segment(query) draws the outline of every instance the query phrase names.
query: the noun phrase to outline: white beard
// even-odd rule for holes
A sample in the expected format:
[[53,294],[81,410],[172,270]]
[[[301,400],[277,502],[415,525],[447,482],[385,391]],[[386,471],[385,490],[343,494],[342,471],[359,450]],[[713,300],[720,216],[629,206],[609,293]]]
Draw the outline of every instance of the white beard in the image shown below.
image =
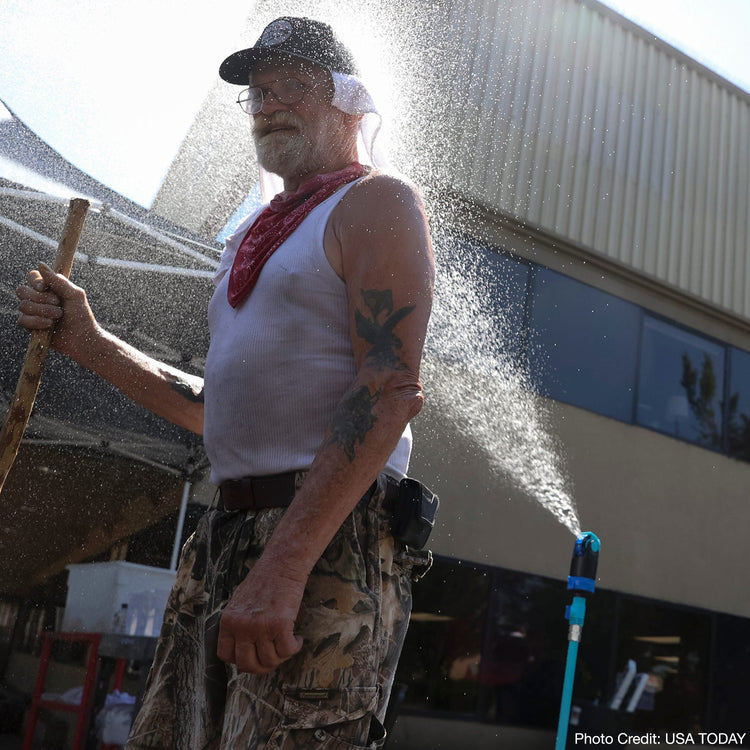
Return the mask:
[[292,132],[274,133],[255,139],[256,151],[259,164],[267,170],[282,177],[295,176],[309,173],[320,163],[317,152],[317,147],[302,131]]
[[[330,143],[326,143],[324,139],[313,139],[307,134],[304,121],[291,112],[278,112],[268,118],[257,119],[253,124],[253,134],[258,162],[265,170],[285,178],[296,177],[313,173],[331,160]],[[329,137],[341,132],[341,125],[334,117],[326,122]],[[293,129],[274,132],[269,132],[270,127],[289,126]]]

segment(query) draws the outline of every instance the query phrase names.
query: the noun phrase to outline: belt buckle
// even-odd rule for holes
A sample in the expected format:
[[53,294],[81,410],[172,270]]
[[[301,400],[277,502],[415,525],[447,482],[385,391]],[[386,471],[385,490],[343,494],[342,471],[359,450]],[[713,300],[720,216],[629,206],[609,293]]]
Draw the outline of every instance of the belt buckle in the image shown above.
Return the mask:
[[253,510],[255,505],[255,498],[253,490],[252,482],[245,478],[225,480],[220,487],[220,497],[225,510],[233,511],[236,510]]

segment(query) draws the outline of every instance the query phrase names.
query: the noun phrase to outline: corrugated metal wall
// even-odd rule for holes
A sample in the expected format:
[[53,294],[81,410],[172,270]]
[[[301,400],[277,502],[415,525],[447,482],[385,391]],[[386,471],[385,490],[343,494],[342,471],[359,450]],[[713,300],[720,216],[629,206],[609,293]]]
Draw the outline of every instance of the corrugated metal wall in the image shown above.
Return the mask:
[[446,178],[461,192],[543,229],[547,229],[741,315],[750,317],[750,189],[750,96],[741,93],[597,5],[576,0],[453,0],[439,15],[429,47],[439,51],[444,85],[440,117],[445,124]]

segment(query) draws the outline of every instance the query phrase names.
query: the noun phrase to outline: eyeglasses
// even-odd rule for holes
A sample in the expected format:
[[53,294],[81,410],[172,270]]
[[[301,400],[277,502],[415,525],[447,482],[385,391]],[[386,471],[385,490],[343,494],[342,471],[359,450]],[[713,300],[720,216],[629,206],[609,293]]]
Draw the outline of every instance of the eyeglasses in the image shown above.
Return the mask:
[[319,84],[306,84],[295,78],[277,80],[271,84],[263,86],[253,86],[241,91],[238,97],[237,102],[245,113],[252,115],[260,113],[265,99],[270,95],[278,102],[285,105],[291,105],[299,102],[308,90],[315,88]]

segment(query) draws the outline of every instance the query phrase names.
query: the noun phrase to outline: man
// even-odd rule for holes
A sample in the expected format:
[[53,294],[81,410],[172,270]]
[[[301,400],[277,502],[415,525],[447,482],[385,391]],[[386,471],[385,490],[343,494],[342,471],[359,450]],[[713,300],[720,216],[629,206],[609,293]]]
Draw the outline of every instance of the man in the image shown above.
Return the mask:
[[31,330],[56,324],[53,346],[111,381],[132,398],[173,422],[202,434],[221,496],[185,547],[142,709],[134,724],[129,749],[378,747],[384,736],[382,722],[409,615],[411,576],[426,559],[393,539],[389,524],[389,486],[405,475],[410,447],[409,421],[422,407],[419,365],[431,304],[434,270],[428,230],[420,199],[409,184],[358,164],[357,137],[368,140],[363,123],[375,110],[348,51],[325,24],[289,16],[270,23],[255,46],[226,58],[219,71],[224,80],[249,86],[237,100],[251,116],[260,166],[283,179],[284,192],[246,221],[226,245],[209,310],[211,337],[204,382],[145,356],[98,327],[82,290],[42,265],[19,290],[20,324]]

